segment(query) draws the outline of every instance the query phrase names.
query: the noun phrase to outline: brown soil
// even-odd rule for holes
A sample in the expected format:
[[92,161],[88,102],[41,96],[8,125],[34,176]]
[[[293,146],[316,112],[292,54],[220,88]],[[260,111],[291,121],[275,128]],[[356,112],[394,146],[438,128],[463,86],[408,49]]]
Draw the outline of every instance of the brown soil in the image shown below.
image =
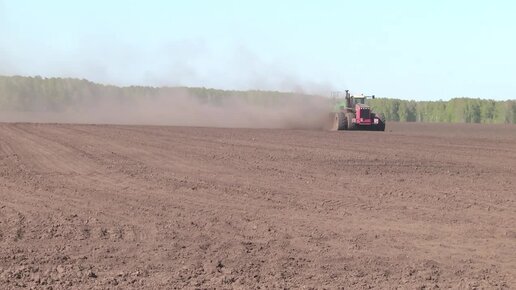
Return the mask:
[[417,124],[390,124],[385,132],[327,132],[323,131],[41,124],[0,124],[0,288],[30,287],[41,288],[208,288],[299,288],[303,287],[330,288],[441,288],[450,286],[461,288],[516,288],[516,126]]

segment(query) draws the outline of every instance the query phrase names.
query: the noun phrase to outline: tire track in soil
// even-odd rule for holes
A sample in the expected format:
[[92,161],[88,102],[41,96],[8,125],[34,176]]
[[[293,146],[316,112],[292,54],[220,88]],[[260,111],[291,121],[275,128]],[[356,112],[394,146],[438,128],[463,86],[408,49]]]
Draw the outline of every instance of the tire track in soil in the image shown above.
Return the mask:
[[[34,128],[17,125],[4,132],[3,136],[11,136],[15,134],[21,144],[17,148],[17,155],[22,162],[31,161],[30,165],[25,172],[25,176],[34,175],[34,171],[42,176],[46,184],[50,184],[45,192],[52,191],[52,200],[39,200],[48,203],[52,201],[70,186],[66,182],[71,181],[75,186],[83,184],[87,188],[92,184],[106,183],[107,185],[99,189],[112,189],[114,182],[104,182],[109,180],[98,177],[103,175],[91,170],[99,166],[89,159],[81,158],[79,152],[73,148],[58,142],[59,138],[54,139],[43,137],[45,133],[44,128]],[[147,238],[148,229],[152,227],[146,229],[134,224],[132,217],[116,214],[109,214],[109,211],[93,207],[91,202],[83,203],[82,208],[88,212],[101,212],[105,218],[111,216],[111,220],[115,225],[97,226],[102,235],[118,236],[120,238],[129,235],[136,241]],[[82,198],[76,195],[80,192],[76,189],[73,193],[64,193],[69,205],[77,208],[81,202]],[[26,191],[26,200],[32,200],[35,191],[30,188]],[[112,199],[107,203],[115,203],[120,202]],[[95,191],[96,196],[106,195]],[[78,178],[83,175],[87,176],[85,180]],[[54,208],[58,210],[62,210],[62,205]],[[50,231],[54,231],[56,226],[52,225]],[[20,191],[16,199],[20,201]],[[63,227],[73,227],[73,225],[66,225]],[[84,231],[92,231],[86,227]],[[33,153],[27,148],[33,148]],[[24,184],[28,180],[22,180]],[[58,222],[58,226],[63,226]],[[35,133],[41,131],[44,133]]]
[[[435,129],[424,135],[417,126],[393,125],[393,131],[375,135],[370,132],[326,132],[291,130],[261,130],[132,126],[105,126],[45,124],[0,124],[0,205],[4,246],[0,252],[0,286],[12,287],[16,283],[40,287],[51,284],[55,288],[137,288],[276,287],[297,288],[302,286],[359,288],[422,287],[510,287],[514,281],[516,243],[511,225],[516,223],[514,212],[515,198],[510,189],[515,157],[512,137],[502,134],[505,141],[495,145],[495,141],[473,134],[456,139]],[[477,151],[482,146],[501,149],[492,153],[489,160]],[[26,229],[15,244],[17,228]],[[480,134],[492,134],[480,129]]]

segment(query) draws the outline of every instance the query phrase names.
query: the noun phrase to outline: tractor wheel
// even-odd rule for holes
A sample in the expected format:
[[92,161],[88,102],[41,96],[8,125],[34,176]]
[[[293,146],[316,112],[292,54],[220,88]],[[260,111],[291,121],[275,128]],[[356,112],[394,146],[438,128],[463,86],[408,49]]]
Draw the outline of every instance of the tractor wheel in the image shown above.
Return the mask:
[[375,131],[385,131],[385,123],[381,114],[375,114],[375,118],[376,116],[378,119],[378,124],[375,125],[374,128]]
[[337,131],[342,130],[346,130],[347,128],[346,118],[344,114],[345,113],[339,112],[335,114],[333,122],[332,130]]
[[347,128],[348,130],[352,130],[356,129],[356,125],[357,124],[353,123],[354,114],[350,113],[348,113],[347,115],[346,113],[347,124]]
[[385,131],[385,124],[383,120],[381,119],[379,119],[379,123],[377,124],[376,129],[378,131]]

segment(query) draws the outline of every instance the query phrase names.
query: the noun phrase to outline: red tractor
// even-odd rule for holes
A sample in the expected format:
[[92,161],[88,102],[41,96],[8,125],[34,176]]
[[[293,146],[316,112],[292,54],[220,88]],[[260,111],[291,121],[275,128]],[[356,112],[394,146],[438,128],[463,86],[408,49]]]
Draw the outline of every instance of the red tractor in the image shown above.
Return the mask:
[[[338,94],[334,94],[334,109],[330,116],[332,120],[332,130],[366,130],[385,131],[385,123],[383,118],[378,114],[372,112],[370,106],[366,105],[365,101],[369,96],[360,95],[356,96],[350,94],[348,90],[346,90],[344,99],[338,98]],[[370,98],[375,99],[374,95]]]

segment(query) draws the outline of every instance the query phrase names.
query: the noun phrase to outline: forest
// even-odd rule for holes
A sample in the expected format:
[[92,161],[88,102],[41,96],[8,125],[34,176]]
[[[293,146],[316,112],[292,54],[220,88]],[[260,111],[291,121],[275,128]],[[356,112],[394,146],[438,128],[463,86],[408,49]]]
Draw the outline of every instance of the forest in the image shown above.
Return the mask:
[[504,101],[498,101],[486,99],[470,98],[454,98],[448,101],[411,101],[396,99],[379,98],[368,101],[373,109],[382,114],[387,121],[416,122],[437,122],[460,123],[516,123],[516,101],[512,100]]
[[[248,91],[233,91],[202,88],[172,87],[153,87],[139,86],[121,87],[99,84],[83,79],[10,76],[0,76],[0,111],[19,112],[56,112],[101,104],[103,100],[108,99],[112,102],[123,104],[141,99],[147,99],[168,97],[172,98],[181,95],[196,99],[201,103],[209,103],[214,105],[236,101],[263,107],[281,106],[288,106],[289,102],[315,98],[324,99],[324,97],[304,94],[254,90]],[[393,98],[378,98],[368,101],[372,108],[377,112],[383,115],[386,121],[416,122],[507,123],[516,123],[516,100],[498,101],[486,99],[466,98],[461,97],[445,101],[422,101],[404,100]]]

